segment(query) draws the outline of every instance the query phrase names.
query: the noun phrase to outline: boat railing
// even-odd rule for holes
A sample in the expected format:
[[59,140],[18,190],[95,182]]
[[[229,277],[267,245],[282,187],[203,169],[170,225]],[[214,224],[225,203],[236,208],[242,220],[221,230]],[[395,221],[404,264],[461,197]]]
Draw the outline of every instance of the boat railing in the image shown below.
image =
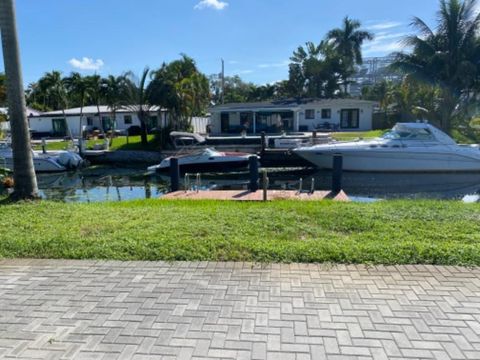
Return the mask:
[[[201,187],[201,174],[199,173],[193,174],[189,173],[185,173],[184,179],[185,191],[186,192],[190,191],[194,191],[199,192]],[[195,178],[195,182],[193,186],[192,187],[191,178]]]

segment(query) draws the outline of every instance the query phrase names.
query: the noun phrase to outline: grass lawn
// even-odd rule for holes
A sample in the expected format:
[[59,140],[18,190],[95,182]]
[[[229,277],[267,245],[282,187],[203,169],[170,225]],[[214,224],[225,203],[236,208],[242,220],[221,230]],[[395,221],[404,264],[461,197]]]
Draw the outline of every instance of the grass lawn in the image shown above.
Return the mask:
[[195,260],[273,262],[312,262],[401,264],[480,265],[480,205],[445,201],[393,201],[371,204],[324,202],[319,203],[284,201],[267,203],[203,202],[145,200],[121,203],[69,204],[47,202],[0,205],[0,257],[15,258],[115,259],[124,260]]
[[[148,142],[149,142],[147,147],[142,146],[140,136],[130,136],[127,143],[127,136],[120,136],[113,139],[113,143],[110,149],[113,150],[149,150],[153,151],[159,149],[158,143],[155,140],[155,135],[148,135]],[[65,150],[72,143],[69,141],[59,141],[57,142],[51,142],[47,143],[47,150],[53,151],[58,150]],[[87,148],[91,149],[96,144],[103,144],[105,140],[88,140],[87,143]],[[38,145],[33,148],[40,151],[42,146]]]
[[362,138],[363,139],[370,139],[379,137],[386,131],[384,130],[371,130],[373,131],[351,132],[338,132],[332,133],[333,140],[334,139],[338,141],[350,141]]

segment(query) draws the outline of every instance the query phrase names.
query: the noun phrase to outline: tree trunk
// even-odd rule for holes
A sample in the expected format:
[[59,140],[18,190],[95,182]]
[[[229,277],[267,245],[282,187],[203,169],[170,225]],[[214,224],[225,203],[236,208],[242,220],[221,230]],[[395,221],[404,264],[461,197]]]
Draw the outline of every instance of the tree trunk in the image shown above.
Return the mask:
[[28,121],[26,115],[26,107],[20,61],[18,38],[17,36],[15,12],[13,0],[0,0],[0,23],[3,51],[4,63],[7,80],[7,89],[11,129],[14,169],[14,191],[12,195],[12,199],[32,199],[38,197],[38,190],[33,161],[33,155],[31,149],[29,129]]
[[147,146],[148,144],[148,132],[147,125],[145,121],[145,116],[143,115],[141,115],[139,119],[141,124],[141,142],[143,146]]

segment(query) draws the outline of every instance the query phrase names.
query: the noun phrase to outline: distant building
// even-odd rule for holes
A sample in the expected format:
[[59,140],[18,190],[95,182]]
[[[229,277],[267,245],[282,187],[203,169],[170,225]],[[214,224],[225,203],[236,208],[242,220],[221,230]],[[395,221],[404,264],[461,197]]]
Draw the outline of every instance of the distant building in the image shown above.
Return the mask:
[[286,100],[251,103],[235,103],[220,105],[210,108],[211,118],[211,134],[239,134],[245,130],[249,133],[256,134],[263,132],[269,133],[294,132],[305,132],[326,129],[349,131],[366,131],[372,129],[372,119],[375,102],[351,99],[305,99],[301,100]]
[[[8,120],[8,108],[4,107],[0,107],[0,131],[3,132],[9,132],[10,130],[10,122],[6,120]],[[34,109],[27,107],[26,109],[26,113],[27,117],[32,116],[36,116],[41,114],[42,113]]]
[[[80,124],[81,108],[71,108],[64,111],[60,110],[42,113],[35,115],[29,116],[29,124],[33,137],[39,137],[43,136],[50,137],[63,137],[71,135],[77,138],[81,132]],[[112,110],[107,106],[102,105],[97,108],[97,106],[84,106],[82,116],[82,128],[88,131],[98,130],[104,132],[110,131],[114,128],[119,131],[125,131],[134,126],[141,126],[140,122],[136,113],[131,107],[125,107],[121,108],[116,111],[116,122],[114,127]],[[154,106],[148,111],[147,128],[151,129],[165,126],[168,119],[167,111]]]

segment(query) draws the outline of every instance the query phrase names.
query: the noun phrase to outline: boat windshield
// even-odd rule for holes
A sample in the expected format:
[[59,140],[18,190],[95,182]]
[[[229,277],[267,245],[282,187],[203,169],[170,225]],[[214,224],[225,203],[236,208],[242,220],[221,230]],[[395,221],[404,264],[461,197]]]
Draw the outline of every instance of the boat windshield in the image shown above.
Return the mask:
[[429,129],[425,128],[414,128],[400,127],[396,127],[386,133],[382,137],[383,139],[392,140],[420,140],[422,141],[435,140],[434,136]]

